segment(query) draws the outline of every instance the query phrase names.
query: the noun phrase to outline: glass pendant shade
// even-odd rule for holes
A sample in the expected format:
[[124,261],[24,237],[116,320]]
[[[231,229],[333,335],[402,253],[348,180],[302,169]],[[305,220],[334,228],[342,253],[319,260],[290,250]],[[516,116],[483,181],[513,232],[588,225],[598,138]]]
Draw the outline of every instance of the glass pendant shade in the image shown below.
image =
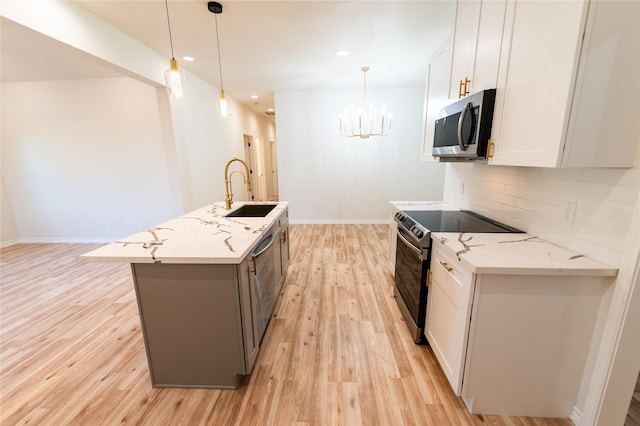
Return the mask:
[[219,112],[222,117],[225,118],[229,116],[229,110],[228,105],[224,91],[220,91],[219,104]]
[[226,118],[230,115],[229,106],[225,94],[224,89],[222,69],[220,49],[220,41],[218,32],[218,28],[217,15],[222,13],[223,7],[219,2],[215,2],[211,1],[207,5],[210,12],[214,14],[215,20],[215,26],[216,40],[218,60],[219,67],[220,81],[220,89],[221,89],[219,97],[218,113],[219,113],[221,117]]
[[179,98],[184,95],[186,91],[186,87],[185,83],[184,74],[180,72],[178,68],[177,62],[173,57],[170,61],[170,68],[165,71],[165,78],[166,86],[168,94]]

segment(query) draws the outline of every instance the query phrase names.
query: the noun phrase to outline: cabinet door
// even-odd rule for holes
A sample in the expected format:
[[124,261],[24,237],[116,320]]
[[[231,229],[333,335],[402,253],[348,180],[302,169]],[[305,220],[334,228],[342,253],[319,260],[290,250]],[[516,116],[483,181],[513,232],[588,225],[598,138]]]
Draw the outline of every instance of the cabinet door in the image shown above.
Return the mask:
[[633,167],[640,138],[640,127],[637,122],[640,115],[640,58],[640,1],[597,1],[590,3],[585,37],[582,48],[575,92],[563,161],[563,166],[572,167]]
[[282,254],[282,240],[284,231],[281,227],[275,235],[273,255],[275,274],[275,281],[276,285],[275,290],[275,298],[277,299],[284,278],[284,274]]
[[495,164],[552,167],[559,165],[565,138],[568,113],[571,105],[577,64],[586,16],[586,4],[582,1],[516,1],[507,2],[492,132],[493,154],[490,163]]
[[431,281],[428,292],[425,330],[425,334],[439,363],[457,396],[461,395],[463,374],[471,311],[472,296],[474,277],[470,272],[463,270],[462,266],[453,252],[438,244],[434,244],[431,261]]
[[281,265],[282,263],[282,281],[286,276],[287,269],[290,262],[289,241],[289,228],[287,223],[283,228],[280,239]]
[[470,79],[466,87],[468,94],[474,93],[482,90],[496,88],[506,6],[506,0],[492,0],[488,1],[457,1],[453,46],[450,93],[452,98],[459,99],[460,80]]
[[[481,1],[457,1],[456,6],[456,16],[454,24],[451,73],[450,91],[451,96],[454,100],[459,98],[460,82],[465,80],[465,78],[472,79],[476,48]],[[468,90],[472,87],[467,85]]]
[[475,44],[475,59],[473,65],[473,74],[470,85],[471,87],[470,92],[473,93],[487,89],[495,89],[497,84],[498,69],[500,61],[500,55],[506,6],[506,0],[490,0],[480,2],[480,9],[477,36]]
[[432,154],[433,141],[434,135],[435,121],[443,115],[439,111],[450,102],[449,95],[449,89],[451,62],[451,51],[449,42],[447,40],[436,52],[429,61],[428,70],[425,86],[424,121],[423,122],[423,139],[421,161],[436,161]]
[[251,256],[247,256],[237,268],[241,303],[242,325],[242,331],[244,346],[244,361],[245,366],[243,374],[250,374],[258,354],[260,341],[259,329],[258,300],[258,296],[256,292],[254,276],[254,272],[251,266]]

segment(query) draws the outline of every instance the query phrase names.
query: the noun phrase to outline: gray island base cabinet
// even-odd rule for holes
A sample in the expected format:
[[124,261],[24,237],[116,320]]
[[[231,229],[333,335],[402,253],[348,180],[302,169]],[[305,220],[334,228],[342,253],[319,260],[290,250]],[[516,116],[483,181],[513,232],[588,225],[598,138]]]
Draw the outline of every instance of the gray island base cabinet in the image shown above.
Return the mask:
[[98,262],[125,262],[131,265],[152,386],[158,387],[212,388],[231,389],[239,388],[252,370],[258,354],[261,340],[266,330],[284,282],[289,264],[288,203],[281,201],[275,205],[267,203],[269,210],[265,217],[235,214],[246,206],[260,206],[266,203],[254,202],[235,203],[232,211],[226,210],[224,202],[216,202],[79,256],[82,260]]
[[156,387],[239,388],[245,375],[251,372],[259,347],[259,339],[254,333],[254,316],[252,312],[249,263],[249,259],[239,265],[175,264],[131,264],[152,383]]

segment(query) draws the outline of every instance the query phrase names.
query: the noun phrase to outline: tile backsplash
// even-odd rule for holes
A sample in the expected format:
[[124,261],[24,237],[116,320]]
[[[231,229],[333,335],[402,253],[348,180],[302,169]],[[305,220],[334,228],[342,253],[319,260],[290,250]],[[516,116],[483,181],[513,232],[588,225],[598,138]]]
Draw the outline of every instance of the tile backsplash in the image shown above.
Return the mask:
[[482,164],[451,164],[447,165],[445,181],[444,200],[465,209],[469,209],[605,263],[615,266],[620,264],[635,205],[640,192],[640,169],[604,169],[588,168],[558,169],[494,166]]

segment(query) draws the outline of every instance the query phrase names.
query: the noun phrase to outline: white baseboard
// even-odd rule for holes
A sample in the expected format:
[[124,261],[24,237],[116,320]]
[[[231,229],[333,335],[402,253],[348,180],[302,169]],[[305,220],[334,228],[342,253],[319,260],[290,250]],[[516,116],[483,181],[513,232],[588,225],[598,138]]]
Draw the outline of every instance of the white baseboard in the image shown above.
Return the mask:
[[580,425],[582,421],[582,412],[578,407],[574,406],[570,415],[570,420],[576,425]]
[[18,239],[12,239],[14,240],[5,241],[0,243],[0,248],[6,248],[14,245],[20,243],[20,240]]

